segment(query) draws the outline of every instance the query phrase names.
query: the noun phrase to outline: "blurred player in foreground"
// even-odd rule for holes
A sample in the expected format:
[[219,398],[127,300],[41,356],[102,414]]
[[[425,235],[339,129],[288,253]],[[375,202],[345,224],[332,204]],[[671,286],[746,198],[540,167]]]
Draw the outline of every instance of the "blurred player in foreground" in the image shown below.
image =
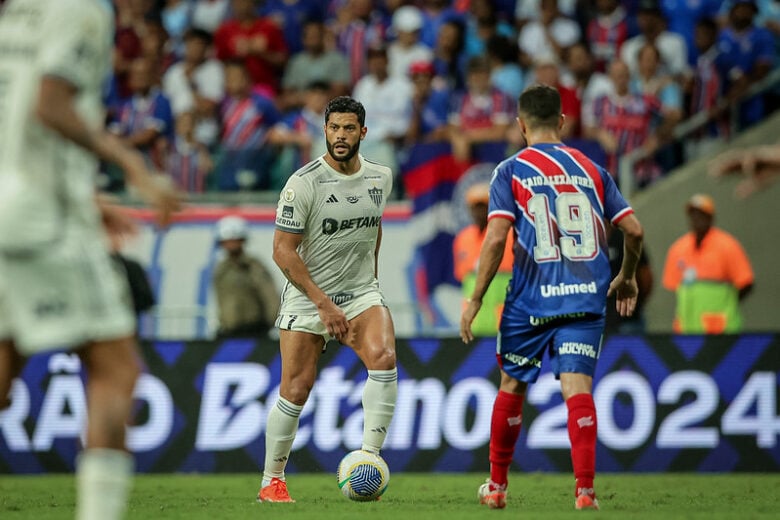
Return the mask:
[[[487,232],[481,251],[475,288],[461,317],[460,334],[466,344],[474,339],[471,327],[485,293],[501,262],[508,230],[514,225],[514,267],[497,339],[497,357],[501,373],[500,389],[493,408],[489,452],[491,466],[490,477],[479,489],[480,502],[492,508],[505,508],[509,468],[521,427],[523,401],[529,383],[537,381],[544,352],[548,352],[556,379],[560,379],[562,394],[568,410],[568,428],[575,479],[575,508],[580,509],[599,509],[594,489],[597,419],[592,394],[593,376],[601,347],[607,293],[616,293],[616,306],[621,316],[633,313],[637,297],[635,273],[642,246],[643,230],[632,210],[617,189],[611,175],[580,152],[562,145],[559,134],[563,124],[560,96],[554,87],[532,86],[521,94],[518,107],[520,128],[529,146],[496,166],[491,183]],[[625,234],[622,269],[610,284],[611,274],[603,220],[608,220]]]
[[73,348],[80,356],[87,373],[88,420],[85,449],[77,459],[77,518],[81,520],[112,520],[123,516],[133,468],[132,457],[126,452],[125,429],[131,410],[133,388],[140,369],[140,357],[134,337],[135,317],[126,302],[127,285],[112,265],[102,224],[111,232],[126,231],[129,224],[119,214],[96,204],[95,181],[98,158],[118,164],[141,196],[158,210],[160,224],[166,224],[179,203],[176,194],[154,180],[140,155],[103,131],[104,118],[101,91],[111,64],[111,12],[101,0],[8,0],[0,12],[0,340],[0,404],[8,405],[11,381],[20,371],[26,356],[57,347]]
[[287,489],[284,472],[298,427],[300,415],[316,379],[318,360],[328,339],[332,337],[352,348],[367,368],[368,376],[362,398],[364,421],[362,450],[378,453],[383,445],[394,411],[397,393],[397,379],[394,326],[378,283],[378,255],[382,236],[381,217],[392,187],[393,175],[389,168],[367,160],[357,152],[367,132],[364,106],[350,97],[337,97],[328,103],[325,114],[326,153],[295,172],[286,183],[278,203],[272,256],[288,281],[283,291],[280,313],[276,323],[279,328],[282,363],[279,398],[269,412],[266,424],[266,448],[263,481],[257,500],[263,502],[292,502]]

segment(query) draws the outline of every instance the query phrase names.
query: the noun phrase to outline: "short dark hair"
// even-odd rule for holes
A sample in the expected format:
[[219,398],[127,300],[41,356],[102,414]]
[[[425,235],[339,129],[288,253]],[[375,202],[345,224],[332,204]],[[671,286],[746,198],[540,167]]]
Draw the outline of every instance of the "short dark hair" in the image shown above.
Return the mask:
[[213,39],[212,35],[209,32],[199,28],[190,28],[184,33],[183,38],[185,42],[190,39],[198,39],[202,41],[205,45],[209,45],[212,43]]
[[556,88],[544,85],[534,85],[524,90],[521,94],[518,101],[518,113],[522,119],[527,119],[530,126],[535,127],[550,127],[557,128],[561,114],[561,100],[559,92]]
[[329,101],[326,107],[325,114],[325,123],[329,122],[329,118],[332,113],[352,113],[356,115],[361,127],[365,126],[365,108],[360,102],[348,96],[339,96]]

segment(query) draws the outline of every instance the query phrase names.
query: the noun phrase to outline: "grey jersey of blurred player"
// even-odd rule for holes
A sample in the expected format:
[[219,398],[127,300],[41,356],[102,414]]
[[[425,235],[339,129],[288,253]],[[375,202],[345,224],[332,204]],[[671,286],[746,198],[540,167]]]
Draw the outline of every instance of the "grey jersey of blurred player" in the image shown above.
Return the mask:
[[[283,231],[303,234],[299,253],[313,280],[337,305],[343,305],[367,293],[380,290],[375,270],[377,235],[386,201],[392,189],[392,171],[387,167],[367,160],[359,155],[361,167],[355,174],[345,175],[335,170],[321,157],[306,165],[291,176],[282,192],[277,210],[276,227]],[[317,315],[317,308],[311,300],[288,282],[283,291],[280,315]]]
[[102,90],[110,72],[112,35],[112,14],[106,4],[98,0],[19,0],[7,2],[0,19],[0,249],[29,249],[50,243],[60,237],[66,224],[99,229],[100,221],[94,198],[98,160],[93,153],[66,139],[34,117],[40,89],[39,84],[43,75],[61,78],[77,89],[75,108],[86,124],[93,128],[101,128],[104,121]]
[[108,211],[105,204],[97,201],[95,180],[99,158],[117,164],[140,195],[158,209],[158,220],[165,225],[178,204],[178,197],[171,189],[156,182],[140,154],[103,130],[102,90],[110,72],[113,40],[111,9],[103,0],[8,0],[0,10],[0,408],[6,407],[12,379],[20,373],[26,355],[57,348],[72,348],[79,354],[86,372],[87,419],[84,449],[76,459],[77,520],[117,520],[123,516],[133,467],[132,456],[127,453],[125,435],[133,404],[133,388],[142,368],[134,336],[135,320],[126,300],[127,284],[118,274],[108,254],[105,231],[126,231],[134,226],[118,210]]

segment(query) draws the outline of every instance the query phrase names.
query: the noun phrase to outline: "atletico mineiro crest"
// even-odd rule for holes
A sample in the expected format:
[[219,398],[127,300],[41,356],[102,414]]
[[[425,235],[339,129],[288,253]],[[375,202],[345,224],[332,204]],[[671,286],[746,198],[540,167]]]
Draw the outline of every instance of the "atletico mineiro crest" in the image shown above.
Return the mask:
[[379,207],[382,202],[382,196],[383,190],[380,188],[372,188],[367,191],[372,201]]

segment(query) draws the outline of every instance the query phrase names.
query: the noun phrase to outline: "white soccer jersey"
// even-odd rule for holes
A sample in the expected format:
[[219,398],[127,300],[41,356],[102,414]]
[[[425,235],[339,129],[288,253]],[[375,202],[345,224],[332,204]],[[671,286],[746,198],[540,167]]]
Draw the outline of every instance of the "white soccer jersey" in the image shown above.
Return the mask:
[[8,250],[34,248],[51,242],[61,236],[64,225],[96,227],[100,221],[93,201],[97,163],[94,156],[42,125],[35,115],[41,77],[50,75],[63,78],[77,89],[76,109],[88,124],[98,127],[104,123],[102,89],[109,72],[112,40],[111,12],[102,0],[8,0],[0,12],[0,248]]
[[[361,167],[355,174],[347,175],[340,173],[327,164],[323,157],[314,160],[293,174],[287,182],[280,196],[276,216],[276,228],[282,231],[304,234],[298,250],[314,282],[338,305],[345,304],[360,296],[379,289],[375,273],[375,253],[378,233],[386,201],[391,192],[393,179],[391,170],[387,167],[367,160],[359,155]],[[283,292],[280,314],[318,314],[315,305],[288,281]]]

